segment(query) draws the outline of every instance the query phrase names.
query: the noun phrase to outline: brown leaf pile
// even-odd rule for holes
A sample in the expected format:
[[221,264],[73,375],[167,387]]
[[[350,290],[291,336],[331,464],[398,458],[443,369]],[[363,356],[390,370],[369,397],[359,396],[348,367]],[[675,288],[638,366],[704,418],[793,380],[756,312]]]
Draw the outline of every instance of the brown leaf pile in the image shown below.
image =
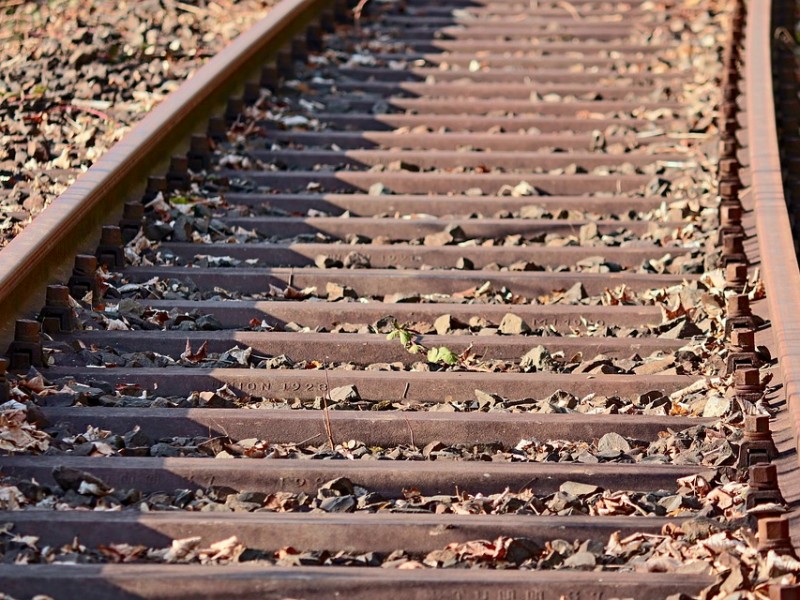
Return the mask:
[[7,453],[30,453],[39,454],[47,451],[50,445],[50,437],[35,426],[27,421],[27,414],[24,408],[19,408],[15,406],[23,406],[13,401],[0,406],[0,452]]
[[114,2],[107,0],[53,0],[46,2],[3,2],[0,23],[0,64],[4,65],[0,79],[0,168],[7,174],[0,185],[0,246],[5,244],[129,129],[204,62],[257,19],[265,15],[273,0],[201,0],[189,3],[173,0],[145,0]]

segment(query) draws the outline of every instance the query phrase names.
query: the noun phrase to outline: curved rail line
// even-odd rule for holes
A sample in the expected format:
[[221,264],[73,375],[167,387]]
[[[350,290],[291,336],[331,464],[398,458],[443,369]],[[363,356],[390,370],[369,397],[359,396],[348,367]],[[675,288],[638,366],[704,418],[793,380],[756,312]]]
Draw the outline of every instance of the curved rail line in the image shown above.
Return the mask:
[[[57,207],[10,243],[7,259],[0,263],[0,304],[3,314],[17,314],[19,310],[37,311],[44,301],[44,286],[53,281],[65,281],[69,276],[73,255],[96,248],[102,225],[120,220],[124,201],[143,191],[147,174],[165,169],[171,156],[185,153],[189,135],[212,114],[262,65],[271,60],[278,49],[306,26],[320,8],[319,1],[280,2],[266,17],[224,49],[157,107],[57,199]],[[4,320],[0,334],[6,344],[13,336],[13,320]]]
[[[697,4],[578,0],[530,5],[512,0],[456,0],[430,8],[420,1],[352,7],[322,0],[283,0],[267,18],[221,53],[150,114],[0,254],[0,304],[8,352],[6,399],[25,400],[24,419],[50,433],[50,452],[0,457],[0,506],[20,509],[1,511],[0,555],[28,562],[37,543],[50,547],[49,564],[0,565],[0,593],[73,598],[385,597],[507,599],[657,597],[699,593],[721,572],[671,562],[678,547],[690,554],[694,539],[737,524],[756,528],[758,553],[793,555],[787,511],[800,495],[794,461],[800,428],[798,401],[800,277],[784,195],[773,98],[771,3],[721,2],[710,19],[725,37],[720,90],[700,88],[692,114],[683,111],[708,59],[717,47],[668,34],[671,17],[691,22]],[[717,181],[694,179],[683,196],[670,197],[670,187],[711,169]],[[799,586],[773,583],[770,597],[795,598]],[[711,451],[680,458],[703,435]],[[673,550],[636,555],[655,540]],[[717,136],[719,152],[700,150]],[[753,277],[758,265],[767,296]]]
[[795,431],[800,433],[800,408],[796,399],[800,382],[800,325],[795,308],[800,300],[800,269],[795,254],[787,250],[794,245],[784,189],[774,105],[772,66],[773,29],[771,25],[769,7],[765,5],[753,14],[748,24],[746,74],[748,89],[746,97],[749,170],[752,179],[750,185],[760,246],[764,264],[763,277],[769,293],[767,297],[772,318],[778,361],[785,390],[786,401],[795,425]]

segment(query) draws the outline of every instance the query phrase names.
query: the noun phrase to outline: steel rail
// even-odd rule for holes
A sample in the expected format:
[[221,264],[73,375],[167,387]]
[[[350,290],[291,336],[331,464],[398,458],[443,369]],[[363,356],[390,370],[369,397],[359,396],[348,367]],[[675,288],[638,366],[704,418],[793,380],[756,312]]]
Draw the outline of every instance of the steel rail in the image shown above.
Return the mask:
[[[33,477],[46,485],[61,484],[64,471],[79,473],[85,470],[118,489],[131,487],[143,494],[199,486],[200,490],[217,486],[263,494],[311,494],[323,482],[343,476],[386,498],[398,498],[413,486],[424,495],[445,495],[452,489],[500,494],[509,489],[524,489],[535,482],[537,494],[559,494],[564,482],[585,483],[615,491],[634,490],[668,490],[679,476],[710,476],[714,471],[705,466],[681,463],[665,464],[590,464],[563,462],[550,464],[544,461],[513,462],[465,460],[447,463],[437,458],[425,461],[350,461],[316,460],[264,461],[257,464],[247,461],[223,461],[204,456],[171,456],[146,450],[145,454],[130,453],[108,460],[76,453],[71,456],[15,456],[2,460],[6,476]],[[31,582],[75,596],[90,582],[96,598],[119,594],[144,597],[221,597],[243,597],[257,590],[319,598],[335,592],[366,598],[390,594],[388,587],[401,588],[415,597],[440,597],[444,593],[462,598],[462,590],[476,597],[542,597],[562,593],[580,598],[581,593],[655,597],[674,592],[692,592],[712,581],[706,576],[692,575],[680,577],[607,572],[590,574],[535,571],[524,573],[495,573],[484,570],[404,574],[386,569],[361,570],[357,567],[301,568],[294,572],[281,568],[244,567],[235,565],[212,571],[198,566],[168,565],[147,568],[135,565],[80,566],[70,570],[54,564],[42,569],[0,566],[0,587],[6,586],[13,593],[26,593]],[[415,515],[276,515],[268,514],[220,516],[204,514],[175,513],[143,516],[129,513],[88,514],[79,511],[53,522],[34,511],[18,511],[8,520],[26,529],[29,535],[47,531],[68,541],[76,531],[93,543],[113,538],[117,542],[159,544],[184,536],[201,535],[209,541],[235,531],[243,543],[268,550],[280,546],[386,552],[402,545],[406,550],[422,553],[437,548],[446,541],[461,541],[513,531],[544,542],[556,535],[569,538],[579,535],[601,541],[622,518],[589,526],[589,517],[561,512],[558,518],[516,515],[468,516],[428,515],[417,520]],[[192,129],[214,111],[247,76],[234,74],[239,68],[231,64],[251,64],[239,55],[251,56],[254,64],[261,63],[281,41],[287,41],[327,0],[285,0],[270,17],[210,64],[214,69],[200,71],[205,78],[191,80],[180,89],[185,95],[160,106],[67,194],[58,201],[66,216],[34,227],[13,249],[34,252],[35,259],[25,257],[19,266],[6,273],[0,261],[0,303],[9,315],[18,314],[20,301],[13,293],[36,297],[25,286],[40,287],[53,274],[57,260],[69,258],[78,248],[77,236],[84,236],[73,226],[79,219],[81,228],[97,229],[140,184],[145,175],[159,168]],[[696,380],[700,374],[689,368],[690,375],[679,375],[675,369],[665,374],[622,375],[601,371],[598,378],[585,372],[557,373],[487,373],[475,371],[416,371],[411,379],[407,371],[296,370],[277,368],[266,373],[262,370],[200,366],[190,369],[123,366],[101,370],[63,357],[46,372],[49,378],[76,377],[76,381],[103,384],[115,389],[158,389],[157,393],[184,397],[199,390],[212,390],[223,382],[231,389],[254,397],[315,400],[334,386],[357,385],[360,401],[378,401],[396,397],[413,402],[470,401],[485,386],[505,397],[528,397],[532,388],[539,394],[555,393],[564,388],[573,393],[638,397],[657,391],[663,396]],[[629,415],[620,419],[610,415],[525,415],[498,413],[447,415],[436,411],[405,415],[365,412],[352,415],[337,411],[323,424],[317,414],[278,408],[267,416],[233,408],[193,409],[179,412],[178,408],[61,408],[55,403],[41,412],[44,417],[66,415],[65,421],[83,425],[87,418],[93,426],[114,421],[116,429],[132,419],[149,422],[148,436],[162,430],[166,437],[178,429],[183,437],[194,428],[199,437],[216,431],[239,438],[252,435],[265,439],[310,440],[321,436],[320,426],[325,428],[332,449],[334,426],[338,437],[382,444],[411,442],[412,447],[424,441],[441,442],[449,435],[454,443],[476,443],[476,425],[489,442],[507,444],[521,433],[554,436],[557,431],[569,439],[592,440],[611,428],[615,433],[636,427],[636,440],[660,435],[661,427],[689,422],[673,415]],[[230,270],[202,267],[191,270],[193,285],[201,291],[230,282],[239,293],[263,288],[267,276],[280,283],[301,288],[323,286],[334,271],[338,285],[351,284],[363,296],[375,296],[386,303],[371,307],[382,311],[389,305],[385,293],[405,290],[413,280],[417,290],[458,295],[466,284],[486,281],[505,282],[517,292],[517,285],[526,285],[525,295],[548,292],[555,286],[567,288],[579,280],[587,284],[586,294],[600,293],[610,282],[626,280],[636,290],[648,284],[697,280],[693,275],[574,273],[490,273],[481,267],[469,273],[405,268],[394,270],[373,264],[369,270],[341,270],[323,265],[297,272],[281,263],[284,259],[274,255],[274,264]],[[798,278],[796,261],[784,255],[788,219],[784,207],[774,124],[765,136],[762,120],[773,115],[769,74],[769,22],[747,39],[748,90],[756,92],[747,99],[753,187],[758,215],[763,262],[769,265],[765,274],[774,324],[784,328],[776,335],[787,383],[793,380],[792,364],[786,363],[797,355],[787,327],[793,320],[791,310],[798,304],[791,292],[800,293],[792,278]],[[381,360],[407,364],[414,359],[404,348],[379,336],[339,331],[302,334],[285,332],[191,333],[117,332],[110,330],[69,334],[47,341],[67,347],[68,341],[106,345],[118,351],[142,348],[177,357],[183,341],[204,342],[203,349],[224,350],[228,339],[242,342],[252,349],[291,352],[314,352],[309,358],[323,358],[327,362],[347,358],[351,363]],[[382,184],[399,181],[406,197],[430,202],[431,181],[438,181],[442,187],[433,189],[443,198],[459,180],[473,181],[471,174],[409,173],[393,174],[364,171],[342,171],[343,175],[330,176],[311,171],[271,171],[266,175],[255,171],[231,170],[215,173],[273,184],[283,199],[301,197],[296,191],[311,182],[342,180],[350,186],[344,189],[366,191],[372,181]],[[369,217],[320,217],[227,215],[222,223],[261,227],[261,233],[280,233],[300,224],[317,229],[345,225],[336,235],[362,227],[365,234],[383,233],[387,218],[374,219],[375,208]],[[657,337],[615,338],[609,334],[591,338],[543,336],[542,348],[570,348],[570,355],[579,347],[589,353],[602,343],[607,355],[615,355],[623,344],[627,349],[673,349],[683,341]],[[492,350],[512,358],[527,347],[530,337],[482,338],[474,346],[484,354]],[[180,266],[125,266],[123,278],[130,282],[143,282],[152,275],[181,277],[184,267]],[[571,175],[554,175],[565,188],[557,188],[562,194],[591,193],[598,185],[585,174],[571,180]],[[300,310],[319,320],[342,319],[341,308],[328,302],[323,314],[318,306],[308,310],[309,301],[304,308],[283,316],[296,322]],[[539,319],[554,320],[564,327],[575,307],[536,307]],[[663,523],[661,517],[625,520],[622,530],[632,528],[644,533],[658,531]],[[444,334],[420,338],[458,350],[468,337],[457,338],[446,329]],[[439,120],[442,101],[410,102],[425,107],[418,118]],[[416,229],[403,237],[422,236],[422,225],[435,225],[432,234],[459,217],[412,223]],[[645,307],[631,308],[624,315],[615,310],[612,320],[633,319],[636,324],[647,318]],[[226,324],[239,326],[241,303],[226,308]],[[732,349],[745,348],[746,335],[730,334]],[[754,29],[766,16],[754,7],[749,29]],[[465,236],[476,237],[469,219],[462,219]],[[618,184],[624,177],[612,174],[603,178],[617,180],[617,193],[631,192]],[[135,158],[124,167],[113,158],[130,155]],[[625,197],[638,209],[642,198],[630,194]],[[419,150],[413,147],[398,155],[401,161]],[[264,195],[252,195],[251,206],[265,202]],[[483,218],[480,231],[499,224]],[[24,271],[27,261],[38,266],[30,273]],[[444,527],[448,538],[431,537]],[[174,304],[187,302],[177,294],[178,299],[160,301]],[[790,401],[799,388],[794,384],[787,395]],[[538,227],[538,222],[526,220],[525,228]],[[460,310],[492,310],[463,305]],[[115,200],[112,206],[102,199],[110,194]],[[159,158],[147,157],[157,148],[161,153]],[[398,309],[423,313],[426,308]],[[583,312],[600,309],[588,306],[579,308]],[[768,534],[758,541],[763,544],[771,541]],[[792,287],[786,294],[782,288],[788,281]],[[514,246],[518,252],[527,252],[526,246]],[[322,536],[316,532],[321,523],[325,523]],[[758,380],[758,369],[748,369]],[[366,288],[368,278],[378,282]],[[699,426],[709,421],[692,419]],[[485,181],[493,176],[485,173],[480,176]],[[357,546],[346,538],[356,537]],[[364,252],[375,253],[377,245]],[[276,156],[261,154],[271,161]],[[466,196],[467,189],[455,188]],[[470,125],[468,135],[476,135]],[[291,305],[301,305],[295,298]],[[248,310],[257,305],[251,301]],[[767,209],[760,208],[762,199]]]
[[800,442],[800,325],[797,312],[800,305],[800,269],[794,250],[794,244],[783,186],[774,104],[771,55],[772,41],[771,0],[753,4],[748,16],[745,73],[747,83],[746,116],[752,196],[756,215],[756,224],[763,266],[762,277],[768,291],[767,300],[772,320],[775,347],[789,413],[794,427],[796,448]]
[[[120,215],[124,202],[142,190],[146,175],[165,169],[172,154],[187,143],[188,136],[211,115],[222,110],[228,98],[272,56],[322,10],[331,4],[330,0],[285,0],[276,4],[266,17],[236,39],[201,68],[136,125],[3,250],[0,260],[0,315],[31,314],[41,306],[46,284],[68,278],[71,258],[82,251],[94,251],[101,227]],[[14,319],[4,319],[0,326],[0,347],[5,348],[13,336]]]
[[[371,567],[346,567],[344,571],[327,567],[284,568],[259,565],[230,565],[222,569],[205,570],[195,565],[178,565],[117,564],[107,565],[0,565],[0,581],[7,585],[4,590],[11,594],[27,594],[25,575],[31,573],[45,589],[59,590],[61,597],[89,600],[157,598],[161,599],[196,598],[225,600],[249,598],[282,598],[293,597],[317,600],[339,597],[354,600],[405,597],[420,600],[438,600],[442,598],[598,598],[607,597],[640,598],[655,588],[663,597],[670,594],[691,593],[709,582],[709,578],[704,575],[664,573],[609,573],[561,571],[535,572],[481,569],[472,571],[460,569],[416,570],[378,569]],[[585,592],[577,596],[576,589]]]

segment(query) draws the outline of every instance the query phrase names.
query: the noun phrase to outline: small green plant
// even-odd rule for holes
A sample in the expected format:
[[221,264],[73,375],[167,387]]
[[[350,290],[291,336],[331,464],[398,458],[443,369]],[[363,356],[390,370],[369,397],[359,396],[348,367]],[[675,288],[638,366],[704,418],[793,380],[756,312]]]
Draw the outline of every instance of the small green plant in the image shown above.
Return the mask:
[[460,361],[460,357],[447,347],[441,346],[443,347],[435,347],[428,350],[427,357],[428,362],[435,363],[442,363],[448,365],[457,365]]
[[386,339],[390,341],[398,338],[406,350],[410,353],[417,354],[426,349],[421,345],[417,344],[414,340],[419,333],[410,329],[407,325],[401,325],[396,321],[392,321],[392,330],[387,334]]
[[407,351],[412,354],[418,354],[422,352],[426,352],[426,358],[428,362],[436,364],[451,365],[455,365],[461,363],[461,357],[448,348],[443,346],[439,347],[427,348],[421,344],[417,343],[419,332],[412,330],[406,325],[401,325],[396,321],[392,321],[392,330],[387,334],[386,339],[391,341],[395,339],[399,340]]

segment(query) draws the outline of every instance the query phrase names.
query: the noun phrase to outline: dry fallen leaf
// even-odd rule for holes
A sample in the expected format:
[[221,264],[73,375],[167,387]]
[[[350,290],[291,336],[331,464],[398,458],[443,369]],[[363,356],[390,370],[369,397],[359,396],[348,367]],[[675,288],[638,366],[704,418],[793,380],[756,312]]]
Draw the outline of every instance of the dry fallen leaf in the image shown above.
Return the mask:
[[0,412],[0,451],[11,453],[25,452],[30,453],[43,453],[50,447],[50,436],[39,430],[32,424],[26,421],[27,416],[25,410],[13,409]]

